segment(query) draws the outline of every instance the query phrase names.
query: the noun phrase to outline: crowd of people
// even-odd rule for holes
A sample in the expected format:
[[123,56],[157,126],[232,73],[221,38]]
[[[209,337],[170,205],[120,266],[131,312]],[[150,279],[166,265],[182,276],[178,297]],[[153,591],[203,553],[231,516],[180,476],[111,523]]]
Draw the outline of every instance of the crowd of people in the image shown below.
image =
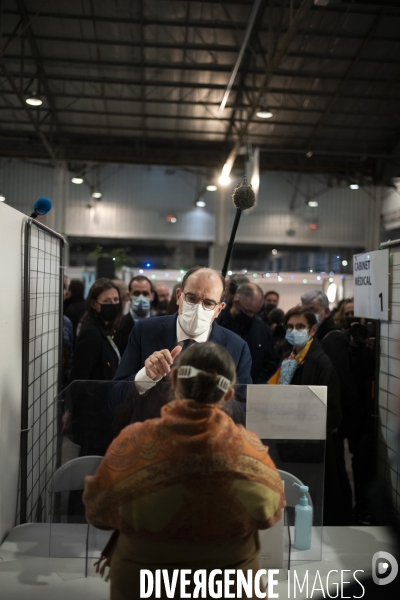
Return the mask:
[[[323,500],[324,524],[337,525],[369,522],[364,496],[371,477],[373,434],[374,327],[355,316],[353,299],[343,299],[332,312],[327,296],[319,289],[302,295],[297,306],[285,312],[279,308],[280,296],[275,290],[264,291],[243,275],[232,276],[227,282],[213,269],[197,267],[188,270],[171,294],[166,285],[155,286],[144,274],[133,277],[128,286],[120,280],[97,279],[84,301],[82,281],[64,282],[64,385],[81,380],[96,384],[89,395],[79,387],[70,395],[63,421],[66,428],[72,413],[72,438],[80,447],[80,456],[97,455],[105,456],[95,475],[86,479],[84,499],[87,520],[95,526],[116,530],[102,557],[110,565],[112,597],[120,600],[130,597],[131,590],[139,587],[140,568],[145,564],[152,570],[169,566],[242,570],[259,569],[259,529],[269,528],[280,518],[285,499],[278,471],[262,441],[245,429],[245,388],[234,384],[327,386],[327,409],[324,493]],[[345,443],[351,454],[351,473],[345,462]],[[83,514],[83,504],[75,514]]]
[[[133,277],[127,286],[119,280],[98,279],[84,301],[82,281],[73,280],[65,286],[64,317],[64,332],[66,353],[64,385],[76,380],[135,382],[135,393],[126,424],[159,416],[166,396],[156,392],[156,383],[167,381],[179,354],[193,343],[211,341],[225,348],[233,359],[237,383],[246,384],[328,386],[325,497],[333,490],[341,490],[340,495],[333,491],[334,503],[325,502],[325,524],[366,523],[369,519],[363,497],[370,475],[368,467],[371,451],[374,362],[374,333],[370,326],[354,316],[353,299],[342,300],[334,311],[330,310],[328,298],[322,291],[310,291],[299,298],[299,305],[286,312],[279,308],[279,294],[271,289],[264,293],[262,289],[243,275],[232,276],[226,283],[216,271],[196,267],[189,270],[171,294],[166,285],[154,285],[144,274]],[[115,434],[110,424],[123,403],[123,394],[117,393],[101,407],[104,421],[108,424],[94,443],[86,429],[85,440],[78,436],[82,454],[104,453]],[[243,397],[229,403],[236,423],[245,423]],[[351,472],[346,466],[345,443],[351,452]],[[144,394],[153,400],[144,403],[139,400]],[[92,407],[89,421],[95,422]]]

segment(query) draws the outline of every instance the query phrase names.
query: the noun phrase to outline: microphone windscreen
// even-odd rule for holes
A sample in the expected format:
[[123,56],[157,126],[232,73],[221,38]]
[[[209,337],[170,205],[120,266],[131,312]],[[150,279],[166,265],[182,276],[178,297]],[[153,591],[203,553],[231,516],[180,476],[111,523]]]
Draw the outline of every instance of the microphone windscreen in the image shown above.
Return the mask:
[[242,183],[237,186],[232,196],[233,202],[236,208],[241,210],[245,210],[250,208],[254,206],[256,200],[254,192],[250,183],[249,185],[245,176]]
[[50,211],[52,207],[52,203],[51,202],[48,198],[42,197],[37,200],[34,205],[34,213],[39,216],[42,216],[46,214]]

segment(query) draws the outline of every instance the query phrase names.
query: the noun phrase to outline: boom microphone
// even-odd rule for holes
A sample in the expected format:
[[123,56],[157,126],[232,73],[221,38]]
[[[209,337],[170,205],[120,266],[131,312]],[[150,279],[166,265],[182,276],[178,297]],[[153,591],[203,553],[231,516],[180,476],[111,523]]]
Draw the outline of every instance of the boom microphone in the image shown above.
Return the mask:
[[39,216],[43,216],[46,214],[50,211],[52,207],[52,203],[51,202],[48,198],[43,197],[38,199],[35,203],[33,208],[34,210],[30,217],[35,219]]
[[251,184],[248,184],[246,176],[244,176],[242,183],[237,186],[232,196],[233,203],[237,209],[227,250],[222,271],[222,276],[225,278],[227,272],[236,235],[242,212],[242,211],[250,208],[254,206],[256,198],[253,190]]

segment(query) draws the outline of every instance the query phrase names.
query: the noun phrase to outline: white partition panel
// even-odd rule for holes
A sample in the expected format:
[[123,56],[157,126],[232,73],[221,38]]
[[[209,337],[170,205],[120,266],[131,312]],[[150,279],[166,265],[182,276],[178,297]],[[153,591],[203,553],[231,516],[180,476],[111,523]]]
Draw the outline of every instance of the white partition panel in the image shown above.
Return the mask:
[[15,524],[17,501],[20,448],[21,410],[22,339],[22,281],[21,233],[23,224],[26,219],[25,215],[0,202],[0,279],[1,283],[0,302],[0,309],[2,328],[2,340],[0,346],[0,543]]

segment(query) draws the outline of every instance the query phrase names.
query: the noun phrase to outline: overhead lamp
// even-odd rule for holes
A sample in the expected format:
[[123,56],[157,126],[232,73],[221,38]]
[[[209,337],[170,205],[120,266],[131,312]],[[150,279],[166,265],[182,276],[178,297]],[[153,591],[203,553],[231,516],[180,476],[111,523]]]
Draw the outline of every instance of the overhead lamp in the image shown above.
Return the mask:
[[5,202],[6,198],[1,192],[0,195],[0,202]]
[[313,207],[318,207],[318,201],[314,200],[309,200],[307,203],[309,207],[315,208]]
[[102,193],[98,191],[93,191],[91,194],[91,195],[94,199],[98,199],[98,200],[102,198]]
[[72,183],[77,184],[78,184],[78,185],[83,183],[84,181],[84,179],[80,177],[73,177],[71,180]]
[[359,189],[359,185],[355,183],[351,183],[353,184],[350,184],[350,189],[355,190]]
[[38,95],[36,91],[33,91],[29,97],[25,100],[28,105],[34,106],[38,106],[42,105],[43,102],[39,95]]
[[206,203],[203,198],[199,198],[196,202],[196,206],[202,208],[204,208],[206,205]]
[[273,117],[273,113],[267,108],[261,108],[256,114],[257,117],[264,119],[268,119]]
[[272,249],[272,251],[271,251],[274,256],[276,256],[278,254],[278,250],[276,249]]
[[167,222],[174,223],[178,222],[177,221],[177,218],[173,215],[170,214],[166,216],[166,218]]
[[211,192],[216,191],[217,191],[218,187],[215,185],[208,185],[207,187],[206,185],[206,190]]
[[348,265],[348,261],[346,260],[342,260],[342,264],[343,266],[347,266]]
[[313,156],[313,152],[312,151],[308,151],[306,154],[306,155],[307,158],[311,158]]

